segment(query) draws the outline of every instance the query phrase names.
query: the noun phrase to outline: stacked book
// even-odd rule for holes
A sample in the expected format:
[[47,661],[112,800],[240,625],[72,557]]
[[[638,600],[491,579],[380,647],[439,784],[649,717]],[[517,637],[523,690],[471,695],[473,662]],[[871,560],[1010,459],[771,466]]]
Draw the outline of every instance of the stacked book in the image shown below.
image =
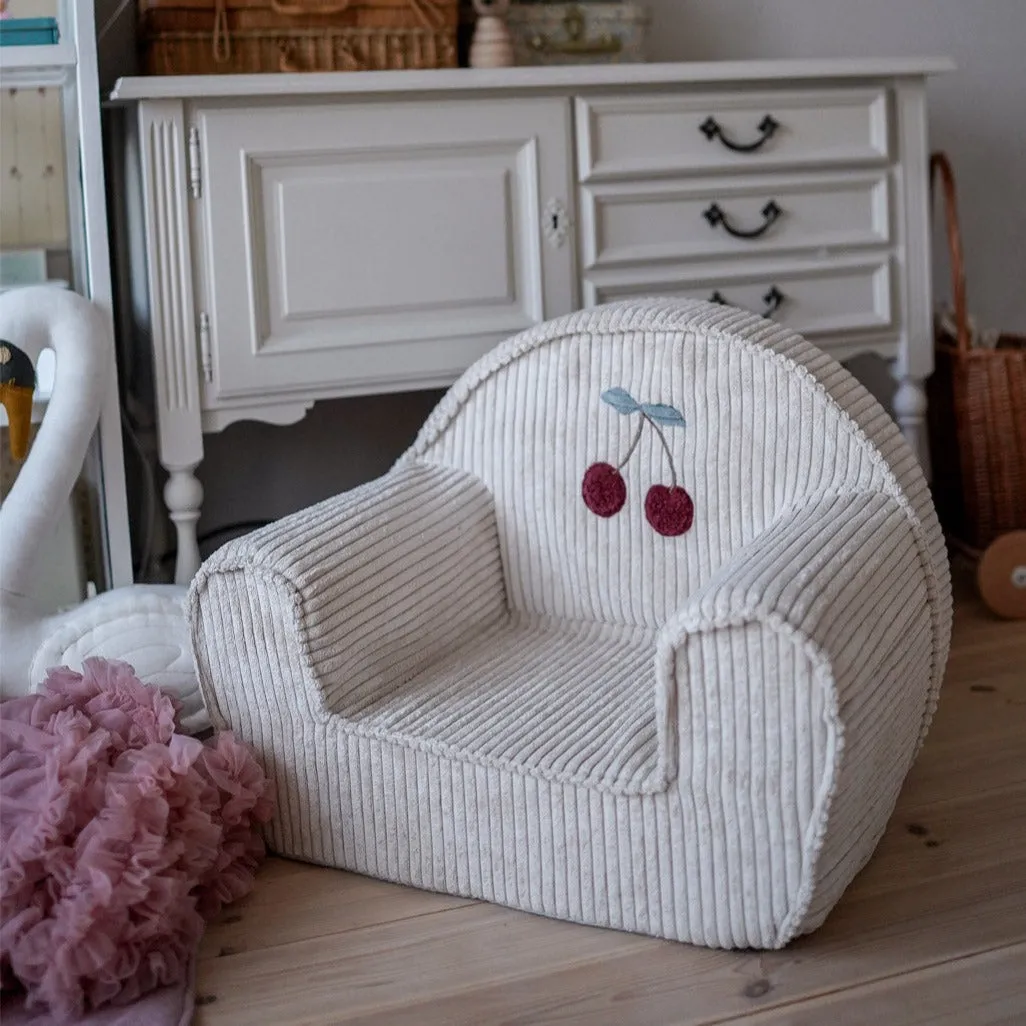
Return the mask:
[[51,45],[59,42],[59,32],[56,19],[52,17],[22,18],[5,17],[0,17],[0,46],[35,45]]

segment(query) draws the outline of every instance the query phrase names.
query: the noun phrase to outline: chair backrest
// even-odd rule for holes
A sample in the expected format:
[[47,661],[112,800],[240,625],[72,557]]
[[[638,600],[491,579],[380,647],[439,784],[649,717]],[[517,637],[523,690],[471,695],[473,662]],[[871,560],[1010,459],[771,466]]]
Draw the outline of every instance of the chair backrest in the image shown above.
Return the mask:
[[[514,609],[541,616],[658,627],[734,553],[786,512],[827,491],[878,491],[893,495],[906,509],[920,538],[930,576],[948,575],[943,542],[919,463],[884,410],[843,367],[796,335],[756,316],[704,302],[650,301],[616,303],[546,323],[510,339],[472,366],[445,396],[401,461],[419,460],[458,467],[481,478],[495,498],[509,604]],[[672,487],[675,478],[693,502],[692,523],[684,533],[673,534],[688,522],[687,500],[656,491],[649,518],[645,501],[652,486]],[[595,463],[619,464],[630,454],[620,473],[625,485],[625,504],[616,512],[619,484],[608,468],[591,471],[588,488],[582,490],[583,475]]]

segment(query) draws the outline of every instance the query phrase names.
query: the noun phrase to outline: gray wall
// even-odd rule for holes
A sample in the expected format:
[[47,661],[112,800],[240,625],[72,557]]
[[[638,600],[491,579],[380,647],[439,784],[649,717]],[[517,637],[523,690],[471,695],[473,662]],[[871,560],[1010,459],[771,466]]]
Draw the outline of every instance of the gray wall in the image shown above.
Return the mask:
[[[947,151],[954,164],[958,185],[970,307],[984,324],[1026,332],[1026,7],[1026,0],[647,0],[652,16],[650,56],[652,60],[675,60],[857,56],[948,56],[957,64],[957,71],[930,80],[930,147]],[[949,294],[947,261],[935,260],[935,293],[940,300]]]
[[[931,146],[949,151],[958,173],[971,306],[984,324],[1026,331],[1026,243],[1026,205],[1023,201],[1026,166],[1026,66],[1021,54],[1026,38],[1026,0],[646,0],[653,15],[650,54],[652,60],[907,55],[950,55],[959,70],[930,82]],[[276,517],[384,472],[410,440],[438,397],[438,392],[319,403],[302,423],[286,428],[241,423],[206,439],[207,457],[199,472],[208,493],[199,530],[209,533],[233,522]],[[872,358],[854,360],[850,367],[886,403],[891,382],[879,361]],[[939,255],[935,274],[938,297],[947,295],[947,265]],[[125,29],[119,24],[104,42],[106,52],[117,51]],[[225,536],[218,534],[204,549],[205,553]]]

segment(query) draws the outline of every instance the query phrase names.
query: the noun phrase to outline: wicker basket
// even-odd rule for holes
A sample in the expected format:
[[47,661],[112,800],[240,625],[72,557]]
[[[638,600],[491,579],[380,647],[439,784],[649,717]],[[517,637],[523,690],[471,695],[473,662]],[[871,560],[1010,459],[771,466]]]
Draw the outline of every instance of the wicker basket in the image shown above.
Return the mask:
[[456,66],[458,0],[139,0],[139,39],[144,72],[159,75],[422,69]]
[[981,345],[974,339],[967,310],[964,266],[953,172],[946,156],[939,152],[931,158],[931,179],[941,181],[953,284],[953,321],[939,317],[935,333],[936,369],[928,384],[930,442],[935,455],[933,489],[939,516],[951,541],[970,551],[984,550],[999,534],[1026,528],[1026,336],[1000,334],[992,344]]

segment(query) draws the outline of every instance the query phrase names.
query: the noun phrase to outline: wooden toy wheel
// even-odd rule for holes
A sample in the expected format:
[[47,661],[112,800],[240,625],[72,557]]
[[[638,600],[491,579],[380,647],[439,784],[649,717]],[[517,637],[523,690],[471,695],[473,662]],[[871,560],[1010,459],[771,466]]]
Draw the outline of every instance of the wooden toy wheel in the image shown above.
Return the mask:
[[978,587],[984,602],[996,615],[1011,619],[1026,619],[1026,531],[1012,531],[997,538],[982,554],[977,569]]

